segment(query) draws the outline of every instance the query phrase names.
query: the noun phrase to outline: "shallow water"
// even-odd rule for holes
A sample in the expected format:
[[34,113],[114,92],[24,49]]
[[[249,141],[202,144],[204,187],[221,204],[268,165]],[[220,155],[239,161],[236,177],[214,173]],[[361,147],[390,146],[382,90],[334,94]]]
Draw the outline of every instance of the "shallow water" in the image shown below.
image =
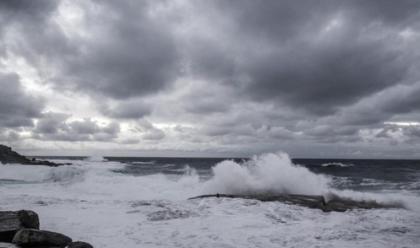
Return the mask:
[[[300,247],[416,247],[420,241],[420,200],[419,188],[420,166],[417,161],[349,161],[295,160],[296,166],[289,159],[284,153],[262,155],[249,160],[240,159],[224,161],[219,159],[121,158],[70,160],[74,165],[55,168],[34,166],[0,165],[0,209],[5,210],[32,209],[40,214],[41,228],[65,233],[74,239],[88,241],[98,247]],[[342,213],[325,213],[319,210],[273,202],[239,199],[213,199],[187,200],[188,197],[206,193],[253,193],[258,192],[324,194],[332,191],[340,195],[360,199],[371,199],[384,202],[399,201],[406,205],[408,209],[355,210]]]

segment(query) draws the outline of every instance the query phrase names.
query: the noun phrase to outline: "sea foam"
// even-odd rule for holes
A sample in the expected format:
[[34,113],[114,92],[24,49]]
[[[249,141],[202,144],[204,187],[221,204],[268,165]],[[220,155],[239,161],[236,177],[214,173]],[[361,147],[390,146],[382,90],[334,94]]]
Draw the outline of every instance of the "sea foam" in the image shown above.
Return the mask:
[[327,176],[315,174],[304,167],[294,164],[286,153],[279,152],[277,153],[271,153],[255,156],[249,161],[241,164],[231,160],[223,161],[212,168],[214,176],[206,184],[204,188],[205,193],[247,194],[271,193],[276,194],[309,194],[313,195],[326,194],[329,190],[329,184],[331,180]]

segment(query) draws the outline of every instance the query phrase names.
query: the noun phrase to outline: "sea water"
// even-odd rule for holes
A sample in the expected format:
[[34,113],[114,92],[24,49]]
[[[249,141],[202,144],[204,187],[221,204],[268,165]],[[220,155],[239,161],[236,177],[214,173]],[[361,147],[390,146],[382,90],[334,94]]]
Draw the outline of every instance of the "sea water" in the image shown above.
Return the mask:
[[[42,229],[64,233],[74,239],[90,242],[96,247],[124,248],[145,247],[411,247],[417,247],[420,242],[420,161],[396,160],[291,160],[286,154],[281,152],[255,156],[250,159],[183,158],[106,158],[101,157],[81,158],[51,158],[57,162],[71,162],[69,166],[51,167],[23,165],[0,165],[0,210],[32,209],[40,215]],[[278,193],[327,195],[332,193],[360,200],[375,200],[379,202],[400,202],[406,209],[351,210],[343,213],[335,212],[326,213],[319,210],[276,202],[261,202],[256,200],[212,198],[188,200],[189,197],[211,193],[245,194],[266,193]]]

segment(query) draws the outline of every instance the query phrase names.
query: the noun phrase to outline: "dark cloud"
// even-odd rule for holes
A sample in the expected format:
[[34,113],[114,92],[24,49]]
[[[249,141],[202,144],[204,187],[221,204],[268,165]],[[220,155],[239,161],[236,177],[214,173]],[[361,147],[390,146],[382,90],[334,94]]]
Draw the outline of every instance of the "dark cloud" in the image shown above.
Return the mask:
[[[168,25],[164,25],[165,21],[158,17],[154,17],[150,14],[159,1],[125,1],[116,3],[112,1],[97,1],[82,3],[82,19],[83,27],[77,27],[87,35],[66,32],[66,28],[61,25],[60,20],[56,18],[57,10],[51,11],[51,6],[38,5],[33,2],[44,16],[42,20],[35,19],[30,25],[30,29],[23,26],[15,28],[20,30],[18,37],[13,37],[11,42],[10,50],[23,56],[49,77],[49,82],[54,83],[55,87],[73,90],[120,99],[124,99],[135,96],[142,96],[159,91],[165,88],[179,75],[180,61],[175,42]],[[19,12],[24,12],[32,6],[16,5]]]
[[42,118],[39,119],[35,127],[32,131],[33,139],[57,141],[94,141],[109,142],[114,140],[117,138],[120,131],[120,127],[118,123],[112,122],[105,125],[101,125],[97,122],[89,119],[70,121],[67,119],[71,116],[65,114],[59,113],[48,112],[43,114]]
[[42,99],[31,96],[23,90],[19,77],[13,73],[0,73],[0,127],[16,127],[33,126],[33,118],[39,117],[42,110],[44,106]]
[[143,140],[149,140],[153,141],[162,140],[166,136],[164,131],[156,127],[151,123],[145,119],[140,119],[142,120],[137,121],[135,129],[135,131],[140,133]]
[[106,104],[102,104],[99,108],[104,115],[114,118],[121,119],[140,119],[147,115],[151,113],[152,108],[151,104],[144,102],[146,101],[135,99],[124,101],[115,103],[111,106]]
[[[226,19],[229,24],[221,27],[232,33],[228,40],[215,41],[210,47],[213,56],[207,56],[208,50],[203,49],[202,56],[195,56],[196,60],[193,67],[199,67],[198,71],[205,76],[200,70],[208,71],[211,75],[217,74],[218,79],[224,73],[225,82],[232,83],[246,95],[257,101],[273,101],[301,108],[316,114],[329,114],[341,106],[349,105],[363,98],[393,85],[403,82],[407,76],[407,72],[412,62],[404,52],[394,48],[398,45],[392,38],[403,28],[416,24],[419,20],[420,3],[413,1],[394,2],[396,1],[368,1],[347,1],[343,2],[329,1],[218,1],[210,6],[218,9],[220,17]],[[231,43],[231,49],[226,51],[226,43]],[[392,32],[391,37],[387,37],[387,32]]]
[[313,48],[309,45],[300,49],[296,48],[285,53],[275,54],[253,61],[248,70],[252,82],[247,85],[247,90],[252,96],[261,101],[273,99],[319,113],[328,113],[340,106],[349,104],[365,96],[402,81],[405,70],[397,61],[397,55],[383,49],[380,44],[358,44],[354,41],[347,41],[348,48],[344,44],[337,47]]
[[45,19],[49,17],[50,12],[54,10],[59,1],[49,0],[27,1],[28,0],[5,0],[0,2],[0,23],[3,25],[0,25],[0,37],[2,37],[5,28],[9,28],[16,25],[18,26],[31,25],[31,23],[43,23]]
[[[42,115],[43,102],[24,91],[18,77],[13,74],[0,74],[0,126],[2,139],[9,139],[23,127],[29,132],[34,119],[33,138],[40,140],[81,141],[113,141],[125,144],[160,143],[164,146],[175,136],[182,150],[186,146],[205,148],[259,151],[302,147],[298,142],[318,145],[317,152],[325,151],[335,144],[378,144],[379,149],[387,150],[384,146],[416,141],[408,136],[417,137],[417,127],[386,126],[385,121],[419,121],[420,48],[420,0],[378,0],[368,1],[358,0],[336,1],[332,0],[274,1],[252,0],[236,1],[230,0],[173,2],[164,0],[118,1],[0,1],[0,57],[6,61],[11,58],[22,59],[35,69],[41,81],[56,92],[66,90],[77,96],[88,96],[100,114],[110,119],[110,124],[101,124],[93,119],[70,120],[71,112],[63,114],[49,112]],[[125,124],[135,126],[131,131],[136,137],[124,136],[125,140],[119,140],[120,126],[111,119],[117,119]],[[143,118],[178,127],[171,130],[151,123]]]

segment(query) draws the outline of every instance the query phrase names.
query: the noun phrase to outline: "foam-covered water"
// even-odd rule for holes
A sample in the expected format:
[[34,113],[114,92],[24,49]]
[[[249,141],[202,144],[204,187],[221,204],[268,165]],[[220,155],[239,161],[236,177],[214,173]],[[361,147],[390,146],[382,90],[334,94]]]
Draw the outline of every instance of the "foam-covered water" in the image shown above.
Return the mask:
[[[418,168],[411,165],[392,170],[401,172],[400,180],[390,176],[372,176],[366,171],[364,176],[354,172],[367,170],[352,160],[352,167],[337,167],[321,166],[326,161],[293,164],[285,153],[259,155],[249,160],[179,159],[105,159],[100,157],[60,162],[73,162],[71,166],[54,167],[7,165],[0,165],[0,210],[32,209],[40,214],[41,228],[62,232],[77,240],[85,240],[99,247],[269,247],[416,247],[420,241],[420,208],[420,197],[418,185],[420,174]],[[319,210],[275,202],[261,202],[254,200],[217,198],[213,199],[187,200],[187,198],[205,193],[266,193],[327,194],[331,192],[359,199],[374,199],[380,201],[398,201],[407,205],[409,209],[354,210],[343,213],[325,213]],[[383,171],[376,169],[379,174]]]

